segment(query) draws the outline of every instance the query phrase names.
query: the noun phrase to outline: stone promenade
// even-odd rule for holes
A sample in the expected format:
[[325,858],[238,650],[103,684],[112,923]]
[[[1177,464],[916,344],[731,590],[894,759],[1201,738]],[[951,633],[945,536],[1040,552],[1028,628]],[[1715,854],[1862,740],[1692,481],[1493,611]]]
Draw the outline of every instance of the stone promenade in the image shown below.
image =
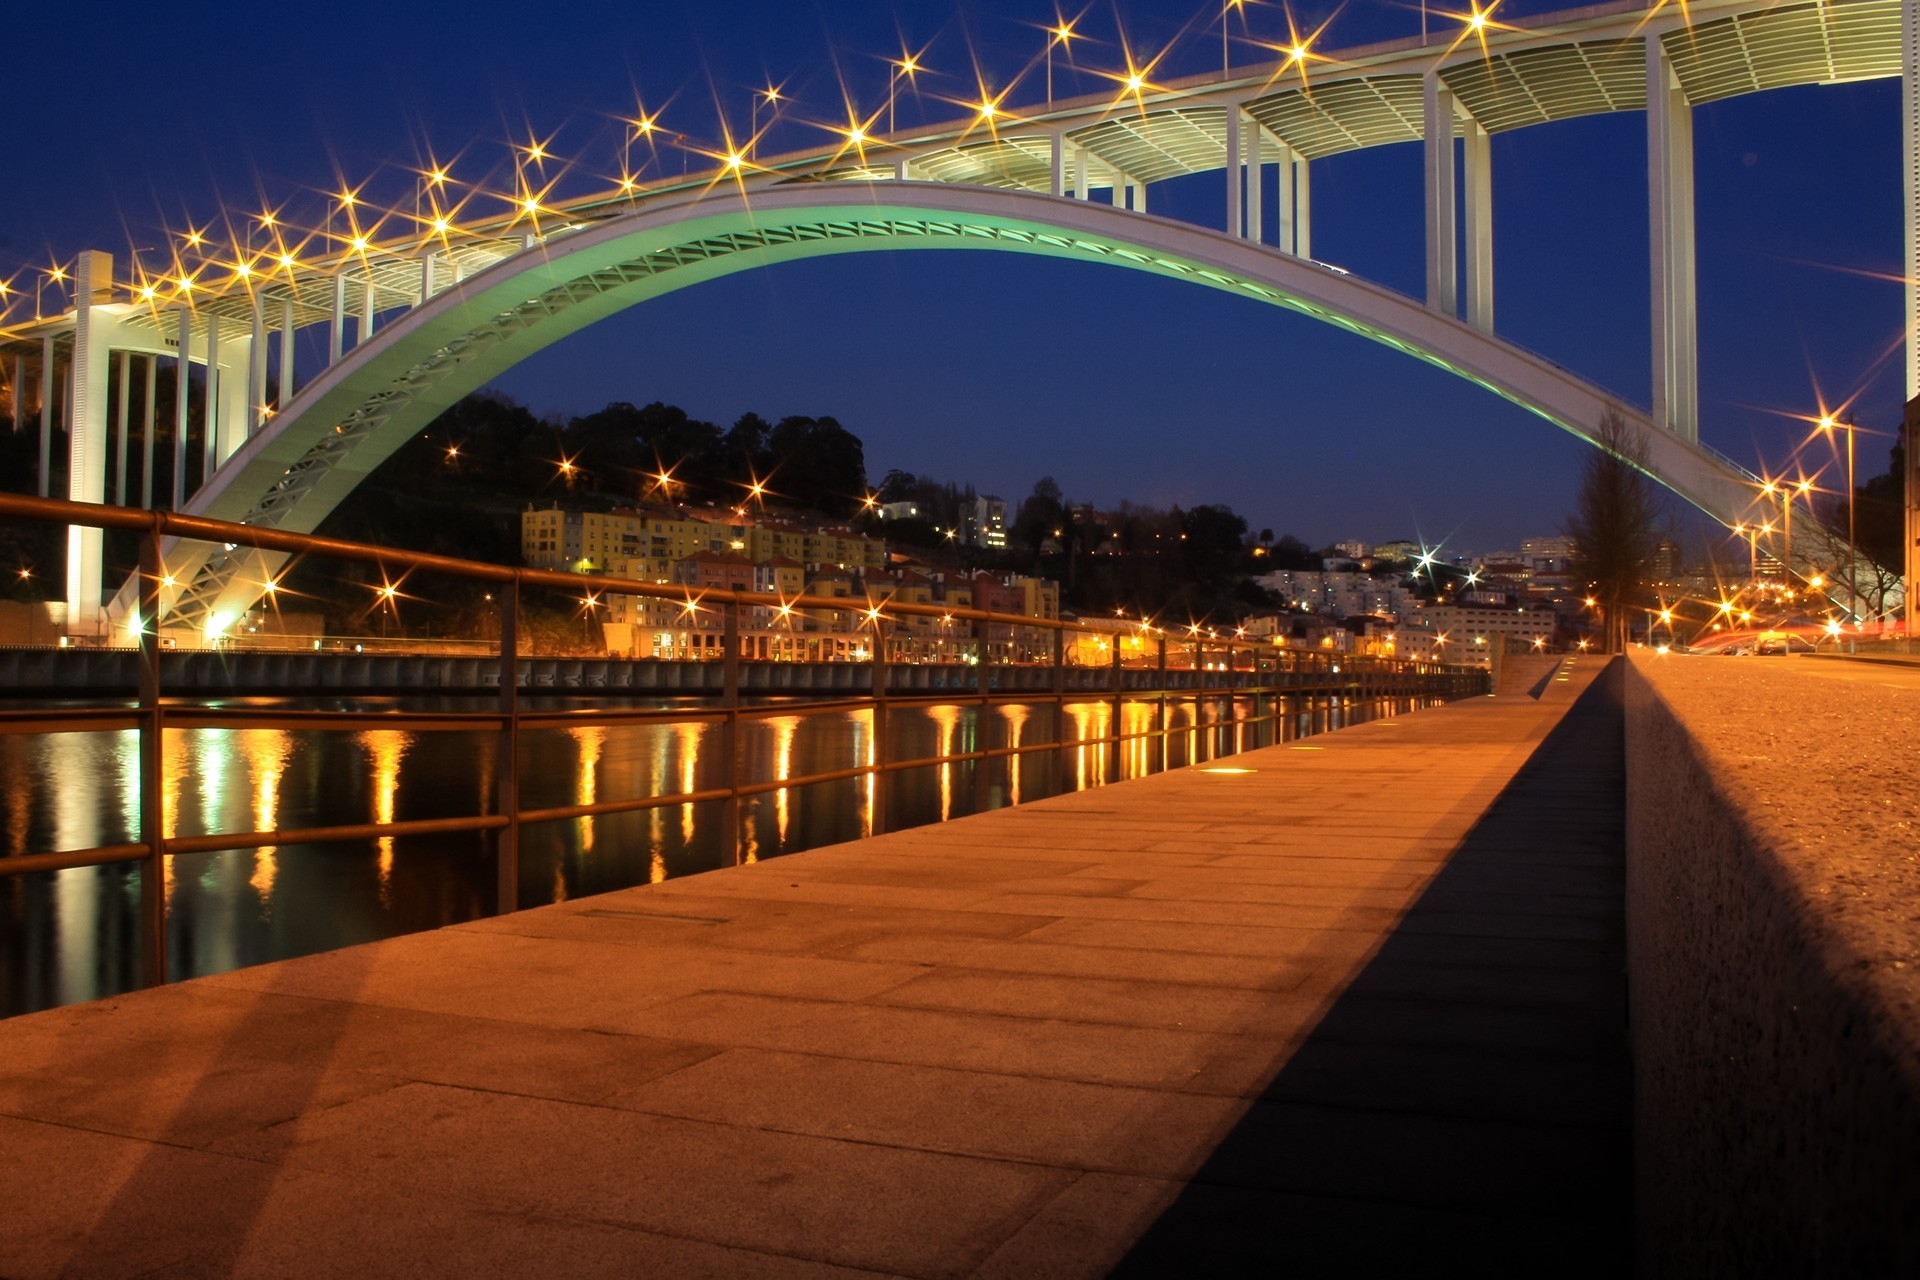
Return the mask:
[[1629,1109],[1622,983],[1622,744],[1615,681],[1586,659],[1565,678],[1147,779],[867,841],[0,1023],[0,1275],[1010,1276],[1362,1274],[1391,1267],[1537,1275],[1622,1274],[1630,1256]]

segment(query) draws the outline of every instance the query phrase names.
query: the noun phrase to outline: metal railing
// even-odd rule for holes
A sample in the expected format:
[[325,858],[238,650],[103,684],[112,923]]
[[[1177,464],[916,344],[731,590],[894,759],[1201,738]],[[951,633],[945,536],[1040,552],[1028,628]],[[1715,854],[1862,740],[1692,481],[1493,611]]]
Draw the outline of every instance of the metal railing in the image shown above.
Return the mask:
[[[720,688],[712,708],[597,707],[590,710],[522,710],[518,638],[521,591],[532,586],[631,595],[684,602],[687,588],[546,570],[514,568],[160,512],[0,494],[0,517],[139,532],[139,618],[158,616],[167,536],[476,579],[495,585],[499,627],[497,707],[489,712],[377,712],[379,726],[419,732],[478,731],[497,733],[491,811],[473,815],[187,835],[166,833],[161,760],[163,734],[200,728],[361,729],[377,718],[368,712],[173,706],[163,700],[161,636],[149,620],[138,636],[140,679],[136,706],[0,710],[0,735],[137,730],[139,837],[135,842],[3,857],[0,876],[140,863],[141,975],[146,986],[167,981],[165,870],[170,857],[263,847],[461,833],[495,833],[495,907],[500,914],[520,909],[519,837],[525,825],[718,801],[722,866],[739,862],[742,800],[769,792],[937,766],[975,762],[975,810],[987,809],[988,762],[1042,752],[1107,747],[1104,782],[1119,781],[1121,746],[1156,741],[1164,770],[1173,736],[1237,725],[1277,724],[1293,712],[1287,702],[1301,697],[1445,698],[1486,692],[1484,669],[1283,649],[1249,640],[1152,635],[1151,655],[1128,660],[1111,628],[976,609],[882,600],[803,597],[781,600],[782,613],[860,611],[870,634],[870,690],[864,697],[757,703],[741,699],[740,612],[770,605],[766,594],[705,589],[697,600],[721,614]],[[520,737],[530,731],[649,722],[720,725],[723,786],[544,807],[522,807]],[[1100,736],[999,746],[906,759],[888,758],[888,712],[894,707],[1094,702],[1110,703],[1112,732]],[[971,679],[968,687],[902,695],[890,689],[889,627],[913,616],[970,622],[988,636],[996,626],[1050,634],[1051,662],[1018,664],[1052,674],[1048,688],[995,688],[995,673],[1010,664],[954,664]],[[795,713],[872,712],[872,762],[793,778],[743,778],[740,728],[744,721]],[[1084,665],[1069,690],[1064,639],[1075,632],[1114,640],[1099,687],[1089,688]],[[1171,700],[1223,700],[1228,715],[1183,726],[1170,725]],[[1125,703],[1153,702],[1152,728],[1124,732]],[[874,786],[869,800],[871,833],[886,831],[885,788]]]

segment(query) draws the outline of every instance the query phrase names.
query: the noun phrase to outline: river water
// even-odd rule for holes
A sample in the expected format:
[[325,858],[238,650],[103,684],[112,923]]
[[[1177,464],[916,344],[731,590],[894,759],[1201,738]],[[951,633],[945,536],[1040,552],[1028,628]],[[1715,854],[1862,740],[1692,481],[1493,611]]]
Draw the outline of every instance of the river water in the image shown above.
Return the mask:
[[[494,912],[494,835],[480,832],[187,854],[166,859],[169,973],[179,979],[480,918]],[[169,837],[492,813],[495,732],[385,727],[371,714],[357,728],[198,728],[167,731],[161,755],[164,826]],[[1008,759],[917,767],[883,775],[783,788],[741,800],[740,860],[751,862],[870,834],[876,786],[887,830],[929,823],[1107,782],[1111,745],[1070,745]],[[0,877],[0,1017],[110,995],[138,986],[140,868],[123,865]],[[134,842],[139,838],[138,734],[131,730],[0,736],[0,872],[7,856]],[[711,802],[525,825],[521,834],[519,904],[526,908],[720,867],[722,805]],[[725,785],[719,724],[654,722],[571,726],[523,731],[520,766],[523,810],[687,793]],[[894,760],[1097,738],[1111,734],[1111,703],[908,706],[888,711],[888,753]],[[1172,701],[1165,764],[1174,768],[1412,707],[1407,701],[1288,700],[1277,724],[1224,723],[1253,714],[1250,697]],[[785,780],[871,764],[875,745],[871,711],[811,710],[799,702],[741,723],[742,782]],[[1161,769],[1160,744],[1143,738],[1118,747],[1122,780]],[[1151,730],[1152,705],[1124,704],[1123,733]]]

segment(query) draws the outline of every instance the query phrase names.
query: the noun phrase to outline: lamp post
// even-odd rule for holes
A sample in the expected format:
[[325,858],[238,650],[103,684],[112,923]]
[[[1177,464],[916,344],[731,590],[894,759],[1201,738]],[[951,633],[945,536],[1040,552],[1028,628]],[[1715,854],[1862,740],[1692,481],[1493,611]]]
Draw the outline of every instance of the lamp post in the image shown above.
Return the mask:
[[1855,484],[1855,447],[1854,438],[1857,432],[1852,413],[1848,411],[1844,422],[1837,422],[1832,415],[1822,415],[1819,421],[1819,428],[1831,434],[1835,429],[1845,430],[1847,439],[1847,489],[1849,561],[1848,576],[1849,620],[1857,624],[1859,611],[1857,573],[1856,519],[1857,495]]
[[1221,18],[1222,28],[1222,73],[1223,79],[1229,74],[1229,18],[1233,12],[1242,8],[1245,0],[1227,0],[1223,5]]
[[769,85],[766,89],[754,92],[752,100],[750,135],[748,142],[748,154],[757,154],[760,132],[758,122],[760,109],[763,102],[769,107],[769,128],[777,116],[778,104],[783,100],[778,86]]
[[1758,526],[1744,523],[1736,523],[1732,530],[1736,536],[1745,537],[1749,542],[1750,556],[1749,582],[1758,581],[1757,558],[1757,546]]
[[913,85],[915,75],[920,68],[915,57],[907,53],[900,59],[891,63],[892,70],[889,83],[888,108],[888,131],[890,135],[896,130],[896,105],[899,81],[903,75]]
[[1053,78],[1053,52],[1056,45],[1065,47],[1075,34],[1070,22],[1061,19],[1055,27],[1049,30],[1045,53],[1046,67],[1046,99],[1048,107],[1052,107],[1054,95]]
[[1767,479],[1761,486],[1761,492],[1770,496],[1777,492],[1781,498],[1783,514],[1783,562],[1788,576],[1793,574],[1791,516],[1795,495],[1804,496],[1811,492],[1812,482],[1804,478],[1794,482]]

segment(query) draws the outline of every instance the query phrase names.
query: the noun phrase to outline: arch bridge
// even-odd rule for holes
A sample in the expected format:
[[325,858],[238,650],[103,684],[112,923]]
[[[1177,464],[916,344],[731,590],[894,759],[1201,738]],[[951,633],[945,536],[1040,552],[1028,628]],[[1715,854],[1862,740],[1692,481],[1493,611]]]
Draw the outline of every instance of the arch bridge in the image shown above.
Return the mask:
[[[168,294],[115,282],[109,254],[80,254],[71,310],[0,334],[17,389],[37,369],[44,486],[56,376],[67,378],[70,498],[103,502],[111,448],[116,501],[127,502],[129,431],[124,391],[109,430],[111,369],[126,389],[138,358],[149,382],[140,503],[301,532],[311,531],[355,484],[443,409],[541,348],[631,305],[726,274],[805,257],[901,247],[1001,250],[1118,265],[1271,303],[1378,341],[1471,380],[1592,442],[1609,409],[1640,429],[1648,472],[1703,511],[1730,526],[1765,510],[1754,476],[1699,443],[1691,107],[1729,97],[1799,85],[1903,77],[1907,395],[1920,394],[1920,260],[1920,0],[1695,0],[1687,6],[1629,1],[1531,19],[1451,46],[1405,41],[1315,56],[1310,77],[1296,59],[1017,112],[993,103],[967,119],[763,160],[734,157],[717,170],[527,209],[492,223],[435,229],[309,262],[267,263],[222,282]],[[1653,380],[1644,409],[1501,338],[1494,322],[1490,135],[1608,111],[1646,115]],[[1312,163],[1330,155],[1399,143],[1418,143],[1425,177],[1425,296],[1412,299],[1312,258]],[[223,549],[184,545],[169,552],[168,623],[216,635],[253,602],[273,567]],[[155,361],[204,368],[203,456],[190,465],[176,431],[173,495],[151,494]],[[72,529],[69,541],[69,630],[92,636],[130,615],[131,587],[107,601],[97,531]],[[1223,230],[1175,222],[1147,208],[1153,183],[1210,171],[1223,175]],[[325,328],[328,366],[294,394],[296,336],[311,325]],[[269,406],[269,359],[277,359],[282,405]],[[190,414],[188,378],[176,379],[178,422]]]

